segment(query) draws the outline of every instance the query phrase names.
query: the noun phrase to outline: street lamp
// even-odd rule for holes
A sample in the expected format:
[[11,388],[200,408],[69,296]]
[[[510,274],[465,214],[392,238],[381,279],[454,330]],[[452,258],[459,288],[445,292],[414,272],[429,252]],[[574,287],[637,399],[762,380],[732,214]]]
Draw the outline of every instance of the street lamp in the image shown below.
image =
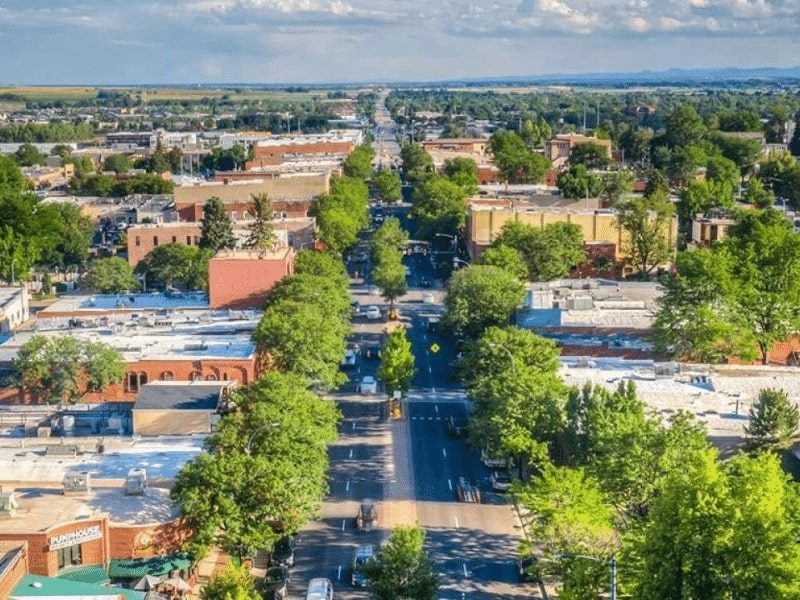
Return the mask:
[[452,244],[455,252],[456,250],[457,252],[458,238],[458,234],[453,235],[441,233],[437,233],[436,232],[435,237],[444,237],[452,240]]
[[487,345],[493,348],[498,348],[504,351],[509,357],[511,366],[512,373],[515,377],[516,375],[515,360],[513,355],[511,351],[504,345],[493,342],[489,342]]
[[[613,555],[608,562],[610,570],[610,600],[616,600],[617,582],[617,564],[616,559]],[[579,554],[557,554],[557,558],[580,558],[593,561],[598,563],[605,564],[606,560],[591,556]]]
[[264,425],[256,429],[249,437],[247,445],[247,454],[250,455],[252,443],[256,435],[267,429],[275,428],[280,427],[280,423],[276,422],[272,422]]
[[454,257],[453,260],[453,266],[456,267],[459,263],[464,265],[467,266],[471,266],[469,265],[471,264],[464,260]]

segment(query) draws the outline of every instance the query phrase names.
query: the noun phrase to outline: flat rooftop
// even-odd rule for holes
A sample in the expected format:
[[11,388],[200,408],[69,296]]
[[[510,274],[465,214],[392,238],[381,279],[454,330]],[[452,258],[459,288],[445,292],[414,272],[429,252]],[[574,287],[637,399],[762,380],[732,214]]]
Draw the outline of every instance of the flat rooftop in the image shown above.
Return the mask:
[[62,313],[84,311],[90,312],[122,310],[126,311],[149,310],[208,310],[209,305],[208,296],[205,292],[187,292],[185,293],[146,293],[82,295],[63,296],[40,312],[40,316],[45,316],[49,312],[57,312]]
[[563,357],[560,374],[566,383],[580,388],[588,382],[614,391],[620,383],[633,382],[640,398],[658,414],[665,418],[679,410],[688,411],[705,423],[712,437],[744,437],[744,427],[749,421],[749,410],[763,388],[776,388],[784,390],[795,404],[800,405],[800,371],[790,367],[775,367],[724,365],[705,365],[666,363],[658,365],[652,361],[630,361],[618,359]]
[[123,487],[98,488],[93,487],[91,492],[85,495],[63,495],[60,488],[28,487],[16,487],[3,490],[14,493],[19,506],[16,516],[0,518],[0,527],[4,533],[45,531],[56,525],[77,520],[83,520],[106,515],[112,523],[123,525],[144,525],[168,522],[177,518],[180,512],[170,499],[168,489],[147,487],[143,495],[126,495]]
[[[66,474],[77,474],[88,471],[96,484],[101,480],[124,480],[131,468],[145,468],[149,479],[173,479],[182,466],[203,451],[204,436],[161,436],[153,438],[125,437],[103,437],[106,448],[104,454],[97,454],[95,450],[98,438],[56,438],[46,440],[35,438],[0,439],[0,484],[16,484],[24,487],[59,486]],[[84,452],[75,456],[47,456],[46,447],[63,444],[68,445],[74,444]]]

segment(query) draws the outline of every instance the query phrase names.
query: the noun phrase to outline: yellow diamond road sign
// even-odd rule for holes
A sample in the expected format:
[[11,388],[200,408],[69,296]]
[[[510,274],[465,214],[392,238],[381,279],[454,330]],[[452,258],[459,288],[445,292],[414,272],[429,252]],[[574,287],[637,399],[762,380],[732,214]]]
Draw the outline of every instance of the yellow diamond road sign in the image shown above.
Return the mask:
[[434,354],[439,352],[438,351],[440,350],[440,346],[438,344],[434,343],[430,346],[430,351],[434,353]]

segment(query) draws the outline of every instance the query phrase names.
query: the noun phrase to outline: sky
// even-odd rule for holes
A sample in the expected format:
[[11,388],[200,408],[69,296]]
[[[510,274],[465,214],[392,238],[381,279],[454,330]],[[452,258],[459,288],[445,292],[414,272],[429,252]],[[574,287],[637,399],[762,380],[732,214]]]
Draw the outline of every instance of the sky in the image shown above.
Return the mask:
[[0,0],[0,82],[10,84],[117,84],[226,82],[285,83],[426,80],[562,73],[620,72],[680,68],[794,66],[800,63],[800,0],[73,0]]

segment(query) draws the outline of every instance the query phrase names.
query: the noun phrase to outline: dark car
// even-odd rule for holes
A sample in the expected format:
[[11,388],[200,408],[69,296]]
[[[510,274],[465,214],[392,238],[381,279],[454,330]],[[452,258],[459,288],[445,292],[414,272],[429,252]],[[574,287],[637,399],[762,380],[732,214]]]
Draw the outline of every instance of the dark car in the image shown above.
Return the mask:
[[284,536],[277,541],[274,546],[270,558],[270,564],[274,566],[292,567],[294,565],[295,557],[295,544],[294,539],[290,536]]
[[538,570],[536,563],[536,559],[532,557],[525,557],[517,560],[516,565],[517,578],[520,583],[531,583],[539,581]]
[[461,437],[465,436],[466,432],[467,424],[467,420],[450,416],[447,420],[447,430],[448,434],[454,437]]
[[274,566],[266,569],[262,585],[263,597],[269,600],[279,600],[286,597],[289,580],[288,568],[282,566]]
[[508,472],[504,471],[494,471],[491,476],[491,483],[493,491],[500,492],[506,492],[510,489],[512,482],[512,478]]

